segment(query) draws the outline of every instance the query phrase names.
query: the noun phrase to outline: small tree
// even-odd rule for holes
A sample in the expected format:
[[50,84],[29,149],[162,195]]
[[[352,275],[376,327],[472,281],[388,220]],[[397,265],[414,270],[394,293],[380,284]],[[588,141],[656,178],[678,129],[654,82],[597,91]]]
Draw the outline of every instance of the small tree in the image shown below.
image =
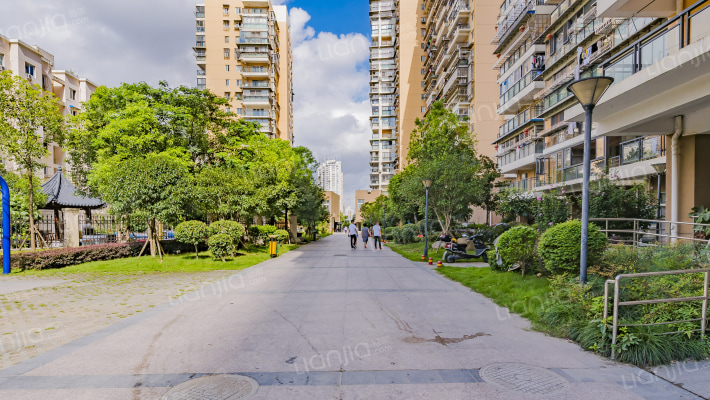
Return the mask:
[[193,245],[195,247],[196,259],[199,259],[199,253],[198,246],[204,243],[209,234],[209,230],[206,224],[200,221],[187,221],[179,224],[175,229],[175,239],[180,242]]
[[220,258],[224,262],[226,261],[225,258],[228,254],[232,254],[234,245],[232,239],[229,235],[220,233],[211,236],[208,240],[208,245],[211,252],[214,258]]
[[237,222],[224,220],[225,221],[216,221],[211,224],[209,228],[211,236],[218,234],[227,234],[232,240],[232,244],[233,246],[231,250],[232,255],[234,256],[237,248],[245,233],[245,229],[243,225]]
[[35,208],[36,204],[35,195],[35,172],[45,166],[41,159],[47,155],[47,143],[54,142],[61,146],[64,144],[66,131],[63,117],[60,111],[61,104],[51,92],[46,92],[31,84],[26,80],[7,71],[0,73],[0,152],[10,159],[22,172],[27,183],[27,204],[30,228],[30,244],[32,250],[36,249],[35,234],[37,230],[35,226]]
[[524,276],[527,268],[536,260],[536,244],[538,237],[536,230],[528,226],[515,226],[502,234],[498,240],[497,249],[504,263],[509,266],[516,263],[520,265],[522,276]]
[[535,219],[536,199],[533,192],[523,191],[516,189],[509,189],[502,192],[498,195],[496,209],[503,217],[505,223],[513,221],[518,217],[528,218],[529,223]]

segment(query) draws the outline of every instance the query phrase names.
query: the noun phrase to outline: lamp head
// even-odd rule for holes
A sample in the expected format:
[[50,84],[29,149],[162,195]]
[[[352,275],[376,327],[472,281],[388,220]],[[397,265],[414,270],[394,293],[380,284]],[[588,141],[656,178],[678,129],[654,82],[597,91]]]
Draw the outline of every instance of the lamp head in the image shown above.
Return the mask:
[[659,175],[665,172],[666,170],[666,164],[665,162],[661,162],[659,163],[655,163],[651,165]]
[[576,80],[567,86],[567,90],[572,93],[583,107],[591,107],[595,106],[606,91],[610,87],[614,80],[612,77],[602,76],[596,76],[598,77],[593,77]]
[[429,188],[431,186],[432,182],[432,180],[430,179],[426,179],[422,180],[422,182],[425,187],[425,188]]

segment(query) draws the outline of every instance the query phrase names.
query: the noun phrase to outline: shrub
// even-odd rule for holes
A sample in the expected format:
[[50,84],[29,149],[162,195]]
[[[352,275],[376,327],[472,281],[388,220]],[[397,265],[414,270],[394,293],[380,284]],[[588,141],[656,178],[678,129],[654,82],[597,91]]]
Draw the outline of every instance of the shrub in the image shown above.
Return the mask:
[[390,227],[386,227],[384,231],[385,236],[385,240],[392,241],[396,239],[395,236],[395,234],[398,229],[398,227],[394,226]]
[[200,221],[196,221],[186,221],[179,224],[175,229],[175,239],[180,242],[193,245],[195,248],[196,258],[199,258],[198,253],[198,247],[200,244],[205,242],[205,240],[209,235],[209,230],[207,225]]
[[34,252],[23,252],[13,253],[11,260],[11,267],[20,271],[27,270],[36,270],[60,268],[95,261],[100,261],[137,256],[143,243],[110,243],[90,246],[56,249]]
[[210,250],[212,254],[215,259],[220,258],[224,263],[225,259],[225,256],[233,253],[233,246],[234,246],[232,237],[226,234],[220,233],[211,236],[208,240],[208,245]]
[[532,265],[537,259],[535,246],[538,238],[538,234],[535,229],[528,226],[515,226],[501,235],[497,245],[498,251],[505,265],[509,266],[516,263],[520,265],[523,277],[527,267]]
[[234,221],[224,220],[222,221],[217,221],[213,222],[210,226],[210,236],[218,234],[226,234],[232,238],[233,244],[237,244],[243,237],[245,233],[245,229],[243,225]]
[[565,190],[562,189],[558,191],[547,192],[537,197],[536,212],[535,218],[537,230],[538,229],[543,232],[553,225],[567,221],[570,217],[570,207],[569,200],[565,194]]
[[402,244],[413,243],[417,234],[417,230],[416,225],[408,224],[401,227],[399,231],[399,238],[398,242]]
[[[580,264],[581,232],[581,221],[577,220],[573,220],[553,226],[542,235],[538,247],[538,252],[546,269],[554,274],[558,274],[566,272],[577,272]],[[607,237],[593,224],[589,224],[588,253],[588,265],[595,265],[600,261],[607,244]]]
[[285,242],[289,237],[289,232],[283,229],[278,229],[274,231],[273,235],[275,235],[277,236],[277,240],[281,242]]
[[249,235],[253,243],[256,244],[259,239],[263,240],[265,244],[268,241],[268,236],[274,234],[277,230],[276,226],[268,225],[251,225],[248,230]]
[[508,189],[502,192],[501,192],[497,199],[497,212],[501,214],[505,223],[515,221],[517,217],[520,217],[534,219],[536,207],[537,205],[535,196],[533,192],[526,191],[522,191],[518,189]]
[[[589,212],[590,218],[622,218],[655,219],[657,207],[654,192],[649,191],[645,184],[637,184],[630,186],[621,185],[607,176],[603,176],[591,182],[590,187]],[[633,229],[633,222],[609,221],[609,229]],[[639,222],[641,228],[647,228],[650,222]],[[577,203],[582,204],[582,199],[579,195]]]

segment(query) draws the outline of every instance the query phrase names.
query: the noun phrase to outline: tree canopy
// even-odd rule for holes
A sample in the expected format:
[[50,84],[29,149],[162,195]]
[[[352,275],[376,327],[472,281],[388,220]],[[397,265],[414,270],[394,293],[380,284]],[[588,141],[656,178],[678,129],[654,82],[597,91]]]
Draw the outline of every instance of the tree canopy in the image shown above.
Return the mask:
[[476,154],[475,143],[465,124],[460,122],[457,115],[445,109],[441,102],[435,102],[425,120],[416,120],[416,128],[412,135],[408,157],[409,165],[390,182],[389,190],[393,200],[400,208],[400,212],[411,212],[411,205],[416,205],[421,211],[425,207],[425,189],[422,183],[423,179],[431,179],[429,204],[431,210],[440,223],[444,231],[448,232],[453,222],[468,219],[472,212],[472,206],[489,207],[493,201],[492,191],[493,183],[500,175],[494,162],[490,158]]

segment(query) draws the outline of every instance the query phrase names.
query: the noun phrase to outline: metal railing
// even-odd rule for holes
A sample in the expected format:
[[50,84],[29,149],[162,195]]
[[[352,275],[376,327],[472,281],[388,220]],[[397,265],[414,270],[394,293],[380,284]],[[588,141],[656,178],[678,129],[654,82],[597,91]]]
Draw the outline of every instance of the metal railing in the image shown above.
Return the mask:
[[[706,243],[710,246],[710,240],[704,238],[696,237],[696,232],[699,227],[705,228],[710,227],[710,224],[706,224],[691,222],[676,222],[663,220],[643,219],[615,218],[590,218],[590,222],[600,222],[604,225],[600,232],[604,233],[611,241],[635,246],[654,246],[660,244],[667,244],[673,241],[681,240]],[[618,238],[610,237],[610,234],[619,234]],[[615,227],[614,225],[628,226],[631,228]],[[683,227],[691,227],[684,232],[681,232]]]
[[[613,284],[614,288],[612,323],[612,335],[611,358],[613,360],[616,354],[616,346],[618,327],[637,326],[652,326],[667,325],[691,322],[700,322],[700,329],[686,330],[675,332],[666,332],[662,334],[700,332],[702,338],[705,336],[705,332],[707,325],[707,312],[708,290],[710,275],[710,268],[696,269],[650,272],[617,275],[615,279],[605,281],[604,294],[604,302],[603,321],[607,321],[608,315],[609,285]],[[681,297],[675,297],[659,299],[654,299],[627,301],[620,301],[620,294],[621,280],[640,277],[661,276],[685,274],[691,273],[704,273],[703,296]],[[666,321],[653,323],[619,324],[619,306],[626,306],[680,302],[690,302],[692,301],[702,301],[701,318],[688,319],[684,320]]]

